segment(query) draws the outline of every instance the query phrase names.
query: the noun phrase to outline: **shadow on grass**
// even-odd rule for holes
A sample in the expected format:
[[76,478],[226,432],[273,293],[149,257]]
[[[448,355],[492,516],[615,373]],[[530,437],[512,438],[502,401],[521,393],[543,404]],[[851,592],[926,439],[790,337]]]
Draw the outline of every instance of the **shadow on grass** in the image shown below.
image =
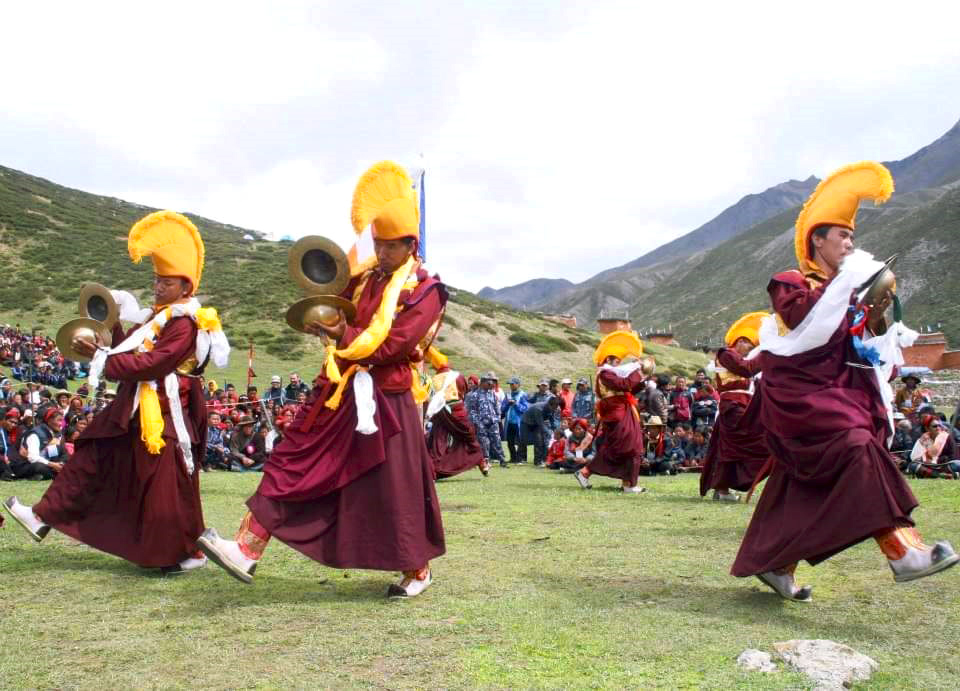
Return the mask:
[[618,610],[623,608],[625,602],[638,603],[653,610],[668,610],[714,621],[719,626],[728,626],[733,622],[743,625],[767,625],[773,616],[781,625],[815,630],[825,638],[838,637],[865,639],[875,634],[873,627],[856,623],[848,618],[839,623],[835,617],[818,618],[816,602],[807,603],[789,602],[780,597],[753,578],[730,578],[730,585],[714,586],[692,577],[677,576],[647,577],[639,575],[634,578],[602,578],[578,576],[555,582],[547,581],[542,583],[542,587],[566,598],[582,599],[584,593],[589,593],[591,605]]

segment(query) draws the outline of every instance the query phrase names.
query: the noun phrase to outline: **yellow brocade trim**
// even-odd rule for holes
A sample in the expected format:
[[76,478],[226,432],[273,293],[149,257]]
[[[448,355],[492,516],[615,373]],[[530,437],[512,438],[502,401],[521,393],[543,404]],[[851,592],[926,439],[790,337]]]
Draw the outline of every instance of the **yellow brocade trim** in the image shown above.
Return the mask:
[[[341,378],[335,357],[350,361],[362,360],[373,354],[386,340],[394,318],[399,297],[416,265],[416,258],[411,255],[402,267],[395,271],[391,277],[379,306],[367,328],[357,336],[349,346],[338,350],[328,346],[327,352],[326,369],[327,378],[335,382],[341,382]],[[339,405],[339,401],[331,407],[332,398],[326,405],[334,409]],[[355,292],[355,301],[359,297]]]
[[145,352],[151,352],[154,348],[155,347],[153,342],[149,340],[145,340],[142,346]]
[[425,358],[430,365],[436,370],[438,370],[448,365],[448,357],[440,351],[436,347],[431,345],[427,350],[425,354]]
[[429,397],[429,385],[421,376],[421,372],[415,364],[411,363],[410,367],[412,376],[411,389],[414,399],[417,404],[423,404]]
[[201,308],[196,311],[195,317],[198,327],[203,330],[208,331],[218,331],[222,330],[222,326],[215,308]]
[[161,452],[165,445],[162,435],[164,426],[158,393],[146,382],[139,382],[139,416],[141,428],[141,437],[149,453],[156,456]]
[[344,390],[352,375],[359,369],[365,369],[356,364],[352,364],[339,379],[337,387],[333,393],[324,404],[328,408],[334,410],[338,409],[341,402]]

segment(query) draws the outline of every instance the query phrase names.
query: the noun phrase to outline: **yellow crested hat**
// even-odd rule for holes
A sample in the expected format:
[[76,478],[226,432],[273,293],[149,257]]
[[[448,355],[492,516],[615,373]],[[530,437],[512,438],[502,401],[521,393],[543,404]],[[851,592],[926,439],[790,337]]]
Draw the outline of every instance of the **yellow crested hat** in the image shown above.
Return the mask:
[[727,347],[732,347],[740,337],[747,338],[754,346],[759,345],[759,331],[762,321],[765,317],[770,316],[767,312],[761,311],[747,313],[742,316],[733,323],[726,333],[724,341]]
[[358,235],[366,228],[372,224],[372,234],[374,239],[387,240],[419,236],[419,207],[411,178],[402,167],[392,161],[383,161],[373,165],[363,174],[358,182],[354,192],[351,211],[351,219],[353,227]]
[[184,216],[172,211],[158,211],[148,215],[133,225],[128,236],[128,252],[134,263],[138,263],[146,256],[150,256],[153,261],[155,273],[162,276],[178,276],[189,280],[192,285],[191,294],[195,293],[199,286],[204,264],[205,248],[201,237],[195,225]]
[[847,165],[839,169],[820,182],[805,204],[797,219],[795,229],[795,251],[801,273],[820,272],[820,268],[813,262],[809,252],[810,235],[817,227],[829,225],[855,229],[855,218],[861,199],[872,199],[878,205],[888,201],[894,190],[894,182],[888,169],[877,162],[866,161]]
[[635,331],[614,331],[605,336],[595,350],[593,357],[595,365],[599,366],[605,361],[607,357],[614,356],[621,359],[631,355],[639,358],[643,353],[642,343]]

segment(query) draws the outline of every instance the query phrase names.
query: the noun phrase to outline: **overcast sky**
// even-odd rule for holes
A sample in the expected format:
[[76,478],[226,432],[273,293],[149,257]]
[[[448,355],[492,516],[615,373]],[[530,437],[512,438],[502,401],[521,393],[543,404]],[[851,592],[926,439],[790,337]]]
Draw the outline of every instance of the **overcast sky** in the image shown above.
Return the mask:
[[744,195],[860,159],[898,160],[937,138],[960,118],[960,2],[821,2],[783,3],[498,2],[352,2],[5,3],[0,48],[0,163],[83,190],[200,215],[265,232],[274,238],[319,233],[352,244],[349,209],[353,183],[370,163],[386,158],[427,168],[428,264],[449,283],[473,290],[514,284],[534,277],[564,277],[576,282],[635,257],[702,224]]

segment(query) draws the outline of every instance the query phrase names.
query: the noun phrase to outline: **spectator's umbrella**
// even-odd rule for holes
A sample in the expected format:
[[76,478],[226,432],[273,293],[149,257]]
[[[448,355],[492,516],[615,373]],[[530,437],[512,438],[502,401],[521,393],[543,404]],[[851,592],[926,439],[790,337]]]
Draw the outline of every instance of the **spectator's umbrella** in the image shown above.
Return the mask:
[[68,321],[59,330],[56,336],[56,344],[61,353],[65,358],[81,362],[89,362],[91,358],[74,350],[73,343],[74,339],[78,337],[91,342],[97,342],[97,335],[101,345],[109,346],[113,343],[111,333],[104,323],[87,317],[83,317]]

